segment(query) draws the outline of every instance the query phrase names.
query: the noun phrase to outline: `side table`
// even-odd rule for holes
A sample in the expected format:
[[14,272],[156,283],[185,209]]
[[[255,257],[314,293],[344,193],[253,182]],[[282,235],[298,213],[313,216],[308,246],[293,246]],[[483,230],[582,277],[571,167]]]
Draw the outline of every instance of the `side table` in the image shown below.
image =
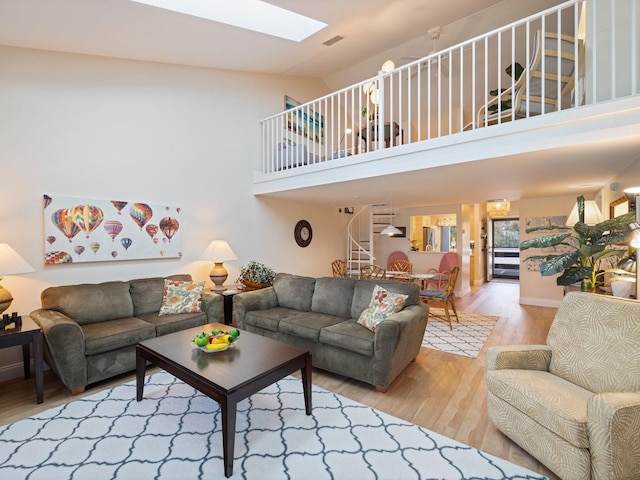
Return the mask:
[[24,375],[25,379],[30,379],[30,348],[33,344],[33,350],[36,390],[36,399],[38,404],[43,403],[43,335],[40,328],[30,317],[22,318],[22,325],[13,324],[7,325],[4,329],[0,329],[0,348],[5,348],[15,346],[22,345]]

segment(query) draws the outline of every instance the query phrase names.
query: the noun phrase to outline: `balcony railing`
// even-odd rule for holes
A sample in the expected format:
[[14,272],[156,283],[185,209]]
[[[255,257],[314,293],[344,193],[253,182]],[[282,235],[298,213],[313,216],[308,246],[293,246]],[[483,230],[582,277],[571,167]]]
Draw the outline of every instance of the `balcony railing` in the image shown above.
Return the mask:
[[540,115],[550,115],[560,111],[635,95],[640,91],[638,53],[640,49],[639,25],[640,0],[571,0],[562,4],[394,69],[302,105],[294,106],[262,121],[262,173],[267,174],[334,161],[350,156],[382,151],[389,148],[466,132]]

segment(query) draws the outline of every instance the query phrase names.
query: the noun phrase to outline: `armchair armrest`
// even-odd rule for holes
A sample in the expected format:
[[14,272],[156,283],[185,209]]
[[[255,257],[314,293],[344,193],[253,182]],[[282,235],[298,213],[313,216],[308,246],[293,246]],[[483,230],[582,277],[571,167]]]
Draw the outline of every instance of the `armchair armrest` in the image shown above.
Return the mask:
[[613,479],[634,478],[640,471],[640,438],[637,433],[640,429],[640,392],[599,393],[588,400],[587,407],[587,425],[590,444],[589,448],[591,454],[593,478],[606,478]]
[[209,292],[203,292],[202,295],[201,309],[207,316],[208,322],[212,323],[215,322],[220,322],[223,313],[224,305],[224,300],[222,295],[213,292],[207,291]]
[[485,360],[486,370],[513,369],[535,370],[548,371],[551,358],[551,347],[544,345],[515,345],[511,346],[496,346],[488,347],[485,354]]
[[266,288],[240,293],[233,297],[233,311],[236,317],[236,321],[239,328],[244,328],[244,322],[246,314],[251,311],[258,310],[262,310],[276,307],[279,305],[277,296],[273,287],[268,287]]
[[55,310],[39,309],[29,314],[35,323],[39,325],[44,335],[46,359],[50,366],[69,390],[73,392],[84,388],[88,383],[85,350],[85,336],[79,325],[71,318]]

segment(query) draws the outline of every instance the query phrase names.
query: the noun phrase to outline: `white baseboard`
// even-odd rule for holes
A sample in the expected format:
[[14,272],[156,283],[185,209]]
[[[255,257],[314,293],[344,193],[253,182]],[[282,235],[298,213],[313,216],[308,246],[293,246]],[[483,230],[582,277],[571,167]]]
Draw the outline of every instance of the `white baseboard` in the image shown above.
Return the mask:
[[534,298],[520,297],[519,302],[522,305],[538,306],[543,307],[557,308],[560,306],[561,300],[549,300]]
[[[12,364],[0,366],[0,382],[4,382],[15,379],[20,378],[24,378],[24,370],[22,362],[17,362]],[[31,359],[30,364],[31,377],[33,380],[35,373],[33,359]],[[48,365],[45,363],[43,363],[43,372],[49,369]]]

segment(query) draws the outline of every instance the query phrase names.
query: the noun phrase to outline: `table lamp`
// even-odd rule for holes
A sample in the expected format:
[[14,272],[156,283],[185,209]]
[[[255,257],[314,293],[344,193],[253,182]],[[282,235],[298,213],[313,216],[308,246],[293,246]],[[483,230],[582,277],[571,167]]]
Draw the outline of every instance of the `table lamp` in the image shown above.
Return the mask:
[[[11,275],[34,272],[34,270],[12,247],[5,243],[0,243],[0,275]],[[11,293],[0,285],[0,315],[11,305],[13,298]],[[0,282],[3,278],[0,276]]]
[[201,260],[212,261],[214,262],[214,266],[209,275],[210,278],[214,285],[213,291],[219,293],[225,290],[223,284],[226,280],[228,276],[228,271],[223,267],[223,262],[237,259],[236,255],[226,241],[222,240],[213,240],[199,258]]

